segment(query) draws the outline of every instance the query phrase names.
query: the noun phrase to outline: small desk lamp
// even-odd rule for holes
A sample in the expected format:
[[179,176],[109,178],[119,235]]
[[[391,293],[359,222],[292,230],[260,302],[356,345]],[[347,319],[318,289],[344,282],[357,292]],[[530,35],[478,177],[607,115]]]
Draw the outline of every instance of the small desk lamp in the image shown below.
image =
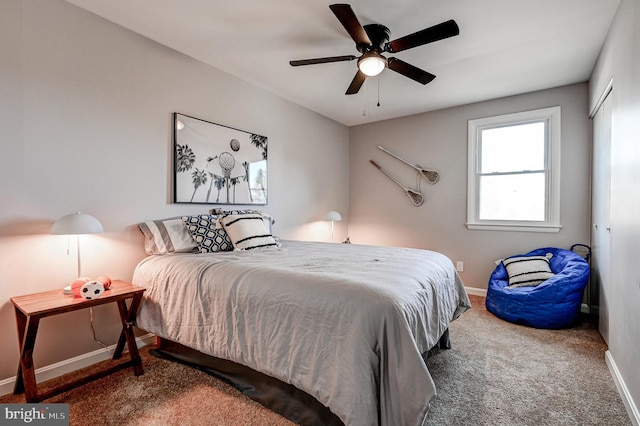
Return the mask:
[[337,221],[341,221],[342,219],[341,215],[337,211],[331,210],[333,211],[329,211],[324,217],[325,222],[326,221],[330,221],[331,223],[331,240],[333,243],[334,237],[334,222]]
[[51,228],[51,234],[56,235],[76,235],[77,251],[77,272],[79,278],[81,275],[80,235],[87,234],[103,233],[103,227],[99,220],[90,215],[77,212],[75,213],[64,216],[56,221]]
[[[101,221],[90,215],[78,212],[64,216],[56,221],[51,228],[51,234],[56,235],[76,235],[77,253],[77,277],[81,277],[80,235],[100,233],[104,232]],[[104,343],[97,339],[93,323],[93,310],[90,306],[90,325],[93,335],[95,341],[105,348],[108,348]],[[64,288],[64,294],[72,294],[71,286]],[[69,249],[66,250],[68,254]]]

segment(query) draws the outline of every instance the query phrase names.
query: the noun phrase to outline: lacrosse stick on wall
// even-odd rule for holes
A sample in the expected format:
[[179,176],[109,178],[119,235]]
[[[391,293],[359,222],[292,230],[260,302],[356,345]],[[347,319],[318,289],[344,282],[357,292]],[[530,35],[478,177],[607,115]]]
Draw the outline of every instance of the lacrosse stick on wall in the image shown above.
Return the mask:
[[416,164],[411,163],[381,146],[378,146],[379,149],[399,160],[413,168],[417,171],[419,175],[423,177],[429,184],[434,184],[439,181],[439,176],[438,172],[431,170],[427,170]]
[[376,167],[384,174],[393,181],[404,190],[405,193],[409,198],[414,206],[419,206],[423,204],[424,200],[422,193],[406,187],[403,185],[395,178],[391,175],[385,170],[372,160],[369,161]]

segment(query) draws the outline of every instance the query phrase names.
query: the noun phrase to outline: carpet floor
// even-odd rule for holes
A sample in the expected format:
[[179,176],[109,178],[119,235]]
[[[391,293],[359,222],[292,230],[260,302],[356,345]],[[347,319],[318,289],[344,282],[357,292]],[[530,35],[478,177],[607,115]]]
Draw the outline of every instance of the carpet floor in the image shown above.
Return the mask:
[[484,298],[471,296],[473,307],[450,326],[453,349],[442,352],[428,359],[427,365],[435,383],[438,394],[432,405],[427,421],[428,425],[611,425],[621,426],[632,425],[605,361],[606,345],[598,331],[597,317],[584,315],[575,327],[562,330],[543,330],[516,325],[499,319],[485,309]]
[[[575,327],[564,330],[540,330],[519,326],[502,321],[486,311],[483,298],[472,296],[473,307],[450,326],[453,349],[441,351],[426,361],[438,391],[427,420],[428,425],[631,425],[630,421],[604,360],[605,344],[598,332],[595,319],[585,316]],[[176,363],[151,356],[147,347],[141,349],[145,374],[137,377],[128,369],[46,400],[50,403],[62,402],[70,404],[70,424],[86,426],[99,425],[134,425],[289,426],[293,423],[247,398],[231,386],[201,371]],[[43,390],[78,374],[86,374],[86,369],[40,384]],[[24,395],[8,395],[0,397],[0,403],[23,403]],[[100,368],[111,360],[87,369]]]

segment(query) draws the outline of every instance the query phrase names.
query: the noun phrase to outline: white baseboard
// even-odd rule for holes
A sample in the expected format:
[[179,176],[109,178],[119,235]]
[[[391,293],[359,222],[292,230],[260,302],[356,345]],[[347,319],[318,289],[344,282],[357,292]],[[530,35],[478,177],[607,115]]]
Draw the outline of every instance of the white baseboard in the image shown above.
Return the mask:
[[613,379],[627,411],[631,421],[634,426],[640,426],[640,412],[631,395],[624,381],[610,352],[608,349],[605,353],[605,360]]
[[472,295],[486,297],[487,293],[487,289],[478,288],[474,287],[465,287],[465,289],[469,295]]
[[[46,366],[36,369],[36,382],[40,383],[65,374],[94,364],[111,358],[116,346],[115,344],[106,348],[100,349]],[[16,377],[11,377],[0,381],[0,395],[6,395],[13,392]],[[155,343],[155,335],[150,333],[136,338],[138,348]]]

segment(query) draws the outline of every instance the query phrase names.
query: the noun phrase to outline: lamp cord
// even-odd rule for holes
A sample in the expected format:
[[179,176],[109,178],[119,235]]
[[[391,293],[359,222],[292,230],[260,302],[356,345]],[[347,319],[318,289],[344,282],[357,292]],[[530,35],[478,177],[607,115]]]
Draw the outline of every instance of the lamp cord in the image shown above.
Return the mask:
[[[93,311],[92,307],[89,308],[90,316],[90,326],[92,333],[93,338],[95,342],[102,346],[108,352],[112,354],[115,352],[110,350],[108,346],[97,338],[93,321]],[[76,235],[77,262],[77,278],[81,277],[81,266],[80,243],[80,235]],[[68,236],[67,241],[67,255],[69,255],[70,249],[70,236]]]
[[77,276],[78,278],[81,277],[81,264],[80,239],[80,235],[76,235],[77,244]]
[[91,328],[94,341],[100,345],[111,354],[115,353],[113,352],[115,351],[111,351],[107,345],[98,339],[97,339],[93,321],[93,311],[92,307],[89,308],[90,316],[90,326]]

